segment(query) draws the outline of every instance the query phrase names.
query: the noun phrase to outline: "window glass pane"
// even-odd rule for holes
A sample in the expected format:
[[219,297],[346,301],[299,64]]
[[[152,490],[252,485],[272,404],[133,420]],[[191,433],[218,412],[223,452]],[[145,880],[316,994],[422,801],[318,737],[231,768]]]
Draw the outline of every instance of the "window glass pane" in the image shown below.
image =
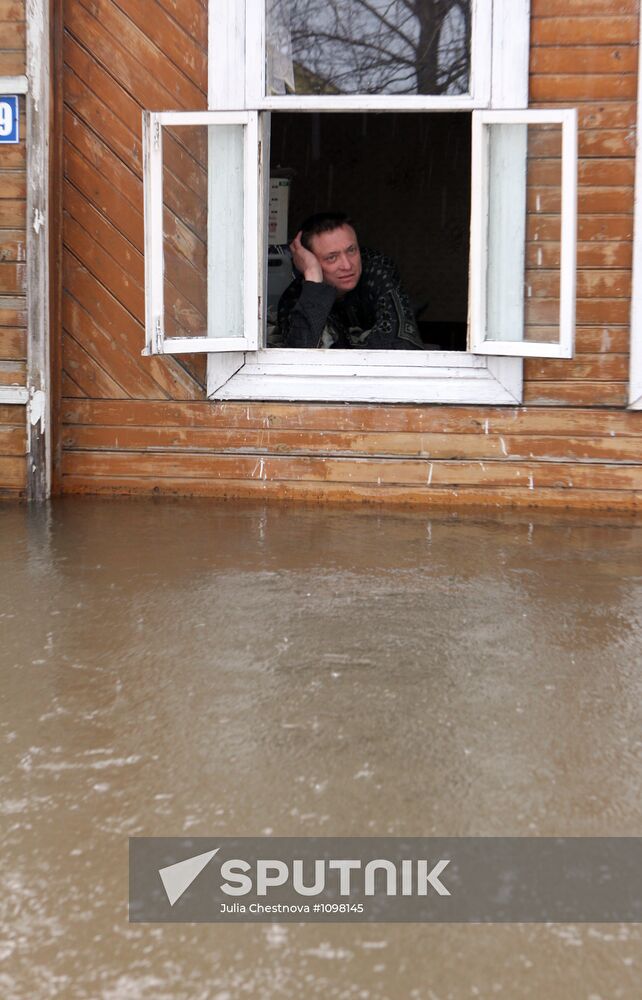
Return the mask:
[[226,337],[243,335],[243,178],[244,138],[242,125],[174,125],[163,128],[163,208],[164,316],[165,336],[169,338]]
[[519,341],[557,344],[560,340],[562,129],[560,124],[494,124],[489,126],[489,198],[486,338],[490,340]]
[[459,95],[468,92],[470,71],[471,0],[267,0],[267,91],[268,95],[293,93],[306,95],[389,94]]

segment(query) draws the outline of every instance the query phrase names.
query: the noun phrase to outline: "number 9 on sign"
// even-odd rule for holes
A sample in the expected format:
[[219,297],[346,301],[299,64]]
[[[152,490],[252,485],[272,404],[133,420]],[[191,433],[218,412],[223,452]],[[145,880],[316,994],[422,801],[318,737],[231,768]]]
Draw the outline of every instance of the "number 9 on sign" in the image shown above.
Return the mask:
[[0,96],[0,143],[17,143],[19,140],[19,126],[18,97],[14,95],[4,96]]

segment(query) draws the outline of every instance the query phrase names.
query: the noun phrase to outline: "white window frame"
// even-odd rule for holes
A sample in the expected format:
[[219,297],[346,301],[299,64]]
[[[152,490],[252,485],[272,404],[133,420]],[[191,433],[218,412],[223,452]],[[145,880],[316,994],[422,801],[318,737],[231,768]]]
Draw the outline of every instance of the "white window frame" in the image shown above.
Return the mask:
[[[208,354],[208,397],[213,399],[403,402],[445,402],[495,405],[521,403],[523,350],[515,357],[459,352],[357,351],[261,348],[250,351],[236,340],[226,351],[224,342],[217,337],[216,352]],[[470,94],[456,97],[421,96],[265,97],[263,93],[263,64],[264,0],[210,0],[209,38],[210,42],[209,108],[213,111],[261,113],[258,136],[263,164],[269,163],[266,135],[270,109],[333,111],[408,111],[525,109],[528,102],[528,72],[530,0],[474,0]],[[259,294],[253,309],[248,302],[248,317],[256,316],[265,295]],[[152,325],[151,350],[157,352],[160,338],[154,339]],[[260,183],[265,208],[266,171]],[[258,224],[260,234],[265,226],[265,213]],[[157,241],[150,251],[157,254],[161,243]],[[171,341],[166,341],[162,349],[171,350]],[[158,273],[158,260],[150,265]]]
[[[244,111],[208,112],[143,112],[143,146],[146,182],[144,207],[145,225],[146,347],[142,354],[172,354],[214,351],[223,352],[250,351],[258,349],[260,332],[259,287],[259,250],[257,228],[260,166],[256,153],[258,145],[258,113]],[[170,126],[235,126],[244,128],[243,227],[243,296],[244,333],[228,337],[171,338],[164,335],[163,190],[163,128]],[[230,272],[235,271],[235,262],[230,262]]]
[[[473,113],[472,153],[471,173],[477,180],[477,188],[472,200],[471,223],[471,263],[469,281],[471,349],[473,353],[526,357],[571,358],[574,351],[575,327],[577,212],[577,109],[560,110],[482,111]],[[529,342],[522,339],[500,340],[488,336],[487,290],[489,265],[488,248],[489,194],[490,190],[489,129],[496,124],[521,126],[560,125],[562,134],[561,209],[560,228],[561,257],[560,266],[560,334],[559,343]],[[517,220],[504,254],[511,259],[501,271],[503,277],[510,272],[514,285],[521,288],[523,280],[526,237],[523,218]],[[509,324],[516,330],[523,326],[523,298],[521,294],[514,310],[506,309]],[[516,183],[521,187],[522,199],[526,193],[524,175],[517,171]],[[526,136],[524,132],[524,150],[519,150],[519,156],[526,156]]]
[[[247,18],[246,42],[247,62],[246,92],[247,106],[264,110],[353,111],[358,101],[358,110],[389,110],[393,101],[397,106],[400,100],[393,95],[368,95],[320,96],[306,95],[266,96],[265,64],[266,0],[246,0]],[[487,0],[472,0],[471,34],[470,87],[466,95],[402,95],[403,110],[464,110],[488,106],[491,94],[492,62],[492,3]]]

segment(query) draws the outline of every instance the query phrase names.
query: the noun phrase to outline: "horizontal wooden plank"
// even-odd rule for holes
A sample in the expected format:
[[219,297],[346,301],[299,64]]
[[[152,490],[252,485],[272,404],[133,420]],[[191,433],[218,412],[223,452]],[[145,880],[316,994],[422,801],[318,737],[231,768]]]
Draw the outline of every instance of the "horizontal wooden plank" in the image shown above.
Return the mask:
[[524,404],[551,405],[569,405],[603,407],[623,407],[627,405],[627,383],[594,382],[596,381],[576,382],[567,381],[553,382],[533,381],[524,383]]
[[611,299],[587,298],[589,299],[578,299],[576,305],[576,321],[578,325],[587,326],[599,326],[612,324],[619,325],[626,325],[630,320],[630,302],[629,298]]
[[[0,200],[11,199],[26,199],[26,175],[24,170],[18,170],[0,169]],[[0,166],[2,166],[2,159],[0,154]]]
[[17,327],[0,327],[0,359],[5,360],[26,360],[27,352],[27,338],[25,329]]
[[[580,244],[601,243],[612,241],[628,242],[632,239],[633,225],[633,217],[629,215],[618,216],[610,215],[581,216],[578,222],[578,239]],[[560,230],[560,216],[530,213],[527,219],[527,236],[529,243],[546,242],[559,240]]]
[[0,456],[0,490],[4,491],[13,490],[13,491],[24,490],[26,483],[26,463],[24,457],[14,456]]
[[0,261],[0,294],[7,295],[19,295],[25,292],[26,288],[26,264],[19,264],[11,262],[4,262]]
[[633,100],[637,92],[637,78],[634,73],[620,75],[608,74],[590,74],[539,75],[531,76],[529,88],[531,100],[538,102],[571,103],[584,100]]
[[635,101],[609,102],[598,101],[579,104],[577,109],[578,115],[578,122],[580,130],[596,130],[627,129],[635,126],[637,119],[637,106]]
[[[612,160],[607,158],[580,159],[578,166],[578,185],[588,187],[633,186],[635,178],[635,166],[633,158]],[[548,186],[561,187],[561,159],[554,157],[539,157],[529,159],[528,184],[533,187]]]
[[26,362],[18,360],[0,360],[0,385],[7,386],[15,386],[24,387],[26,384]]
[[[632,244],[628,242],[616,242],[612,241],[599,243],[579,242],[577,246],[577,262],[579,268],[613,268],[630,269],[632,265]],[[559,267],[559,255],[555,263]]]
[[[631,285],[631,270],[595,270],[587,269],[578,271],[577,280],[577,294],[579,299],[588,299],[594,297],[603,299],[610,298],[618,299],[630,297]],[[559,270],[548,270],[535,267],[529,269],[526,275],[530,295],[534,297],[551,298],[559,297],[560,275]]]
[[4,404],[0,403],[0,424],[7,426],[14,426],[25,427],[26,418],[24,405],[16,404]]
[[[578,221],[578,238],[580,242],[618,240],[632,240],[633,228],[633,218],[631,214],[625,215],[594,214],[580,217]],[[534,233],[538,233],[540,239],[546,239],[546,216],[535,219],[531,217],[529,221],[529,239],[534,238]]]
[[0,423],[0,456],[24,456],[26,453],[26,426],[7,426]]
[[0,297],[0,327],[26,327],[27,322],[26,299],[24,297]]
[[602,157],[629,157],[635,154],[635,137],[632,133],[631,128],[623,129],[585,130],[580,132],[578,146],[580,156],[585,157],[597,156]]
[[535,47],[531,55],[531,72],[535,74],[567,74],[569,70],[578,75],[585,73],[592,74],[635,74],[637,70],[637,52],[635,46],[622,46],[588,45],[586,46],[566,46],[557,48]]
[[599,353],[606,354],[610,353],[621,354],[629,351],[630,341],[629,326],[618,327],[606,325],[602,327],[577,327],[576,332],[576,354],[587,353]]
[[595,215],[627,213],[633,212],[633,188],[629,186],[599,187],[581,187],[578,192],[578,212],[582,215]]
[[[20,170],[24,172],[26,169],[26,144],[23,140],[18,143],[14,144],[3,145],[0,154],[0,177],[3,177],[3,171],[16,171]],[[0,72],[0,76],[4,75]]]
[[25,11],[25,4],[26,0],[0,0],[0,22],[19,21],[24,21],[26,16]]
[[[62,424],[87,425],[192,428],[236,428],[347,431],[358,432],[421,433],[532,434],[571,436],[594,436],[596,431],[596,413],[590,409],[502,407],[422,406],[392,406],[329,404],[211,402],[207,401],[186,403],[133,400],[116,401],[96,400],[62,400]],[[599,431],[604,435],[642,437],[642,411],[613,411],[599,412]]]
[[313,482],[215,481],[188,479],[157,480],[138,476],[112,477],[107,480],[89,476],[67,475],[62,482],[63,492],[71,494],[98,495],[130,495],[195,496],[224,499],[273,500],[277,502],[288,500],[318,504],[323,503],[352,504],[408,508],[413,507],[452,512],[454,506],[478,509],[507,507],[577,511],[633,513],[642,509],[642,496],[634,491],[562,489],[545,489],[531,490],[527,487],[501,488],[492,489],[475,487],[441,488],[436,487],[415,489],[407,487],[350,485]]
[[[631,215],[633,211],[633,186],[584,186],[578,190],[578,211],[580,215],[580,225],[584,215],[593,218],[597,215],[615,215],[620,214]],[[555,188],[545,188],[536,190],[528,189],[528,213],[535,218],[540,214],[559,214],[561,205],[560,190]],[[532,225],[529,221],[529,232]]]
[[0,228],[5,229],[24,228],[26,219],[26,201],[23,199],[0,199]]
[[24,230],[18,229],[5,229],[0,231],[0,261],[26,262],[26,235]]
[[624,382],[628,381],[629,365],[629,354],[622,354],[592,355],[584,354],[571,360],[529,359],[525,361],[524,377],[527,381],[540,380],[553,381],[580,380],[584,381],[589,380]]
[[621,15],[628,14],[633,15],[639,12],[639,0],[531,0],[531,16],[536,17],[578,17],[590,15],[604,15],[608,13]]
[[[577,244],[577,263],[579,268],[620,269],[630,269],[632,265],[632,243],[611,241],[599,243],[582,241]],[[548,269],[559,268],[560,262],[560,243],[550,241],[531,241],[527,244],[526,253],[526,263],[528,268],[539,267]]]
[[606,158],[594,158],[592,159],[580,159],[578,167],[578,181],[581,186],[628,186],[634,184],[635,177],[634,158],[614,160]]
[[17,20],[10,19],[0,21],[0,48],[11,50],[24,50],[26,43],[26,26],[24,18]]
[[160,479],[178,477],[209,479],[255,479],[265,481],[293,481],[317,479],[326,482],[423,486],[526,486],[533,490],[540,488],[632,490],[642,491],[642,465],[547,462],[466,461],[358,458],[200,454],[196,453],[115,452],[65,451],[63,455],[63,475],[105,476],[144,475]]
[[558,47],[568,45],[589,45],[636,44],[638,40],[638,17],[634,14],[621,16],[613,15],[609,16],[571,17],[566,12],[563,16],[553,17],[534,17],[531,21],[531,41],[534,46],[552,45]]
[[356,432],[323,430],[234,428],[184,428],[66,425],[62,435],[63,448],[67,450],[138,452],[160,451],[189,452],[271,454],[400,457],[416,457],[453,460],[542,461],[596,461],[636,463],[640,455],[640,439],[636,437],[606,436],[585,437],[467,433]]
[[[577,294],[579,299],[592,297],[603,298],[629,298],[631,290],[631,270],[612,270],[598,271],[590,270],[579,270],[577,277]],[[559,272],[551,272],[559,284]]]
[[23,47],[18,50],[0,50],[0,75],[5,76],[15,76],[24,75],[26,70],[26,53]]

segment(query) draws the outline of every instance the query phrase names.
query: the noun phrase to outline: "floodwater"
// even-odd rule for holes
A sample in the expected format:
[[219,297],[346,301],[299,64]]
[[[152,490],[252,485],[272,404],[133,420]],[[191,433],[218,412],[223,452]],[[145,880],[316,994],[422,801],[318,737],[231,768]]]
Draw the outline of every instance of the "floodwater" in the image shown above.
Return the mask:
[[642,525],[634,521],[517,516],[496,518],[185,501],[112,501],[68,498],[41,509],[0,507],[1,751],[2,894],[0,900],[0,995],[2,999],[201,1000],[342,998],[346,1000],[494,998],[552,1000],[638,1000],[642,978],[642,929],[637,925],[444,925],[398,924],[128,925],[128,836],[642,835]]

